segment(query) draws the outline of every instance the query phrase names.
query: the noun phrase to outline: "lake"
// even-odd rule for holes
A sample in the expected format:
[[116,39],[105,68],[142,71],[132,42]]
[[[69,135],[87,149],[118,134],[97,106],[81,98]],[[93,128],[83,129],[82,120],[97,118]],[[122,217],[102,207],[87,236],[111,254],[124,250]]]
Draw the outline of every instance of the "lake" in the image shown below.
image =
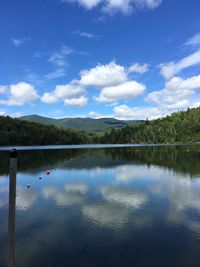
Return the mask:
[[[176,267],[200,267],[200,145],[180,146],[171,146],[99,147],[84,147],[77,149],[53,149],[18,151],[18,164],[17,183],[15,249],[17,267],[76,267]],[[8,183],[9,155],[8,151],[0,151],[0,267],[5,266],[7,253],[8,195]]]

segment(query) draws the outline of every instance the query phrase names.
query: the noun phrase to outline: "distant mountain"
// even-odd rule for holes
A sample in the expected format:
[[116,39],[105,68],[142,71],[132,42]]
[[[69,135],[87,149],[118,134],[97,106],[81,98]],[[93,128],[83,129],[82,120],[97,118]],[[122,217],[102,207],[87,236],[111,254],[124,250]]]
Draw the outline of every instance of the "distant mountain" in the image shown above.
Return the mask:
[[144,122],[145,121],[139,120],[133,120],[127,121],[123,120],[119,120],[111,118],[102,118],[98,119],[88,118],[69,118],[55,119],[41,116],[33,114],[35,115],[24,116],[20,118],[20,119],[28,121],[33,122],[49,125],[53,125],[58,127],[69,128],[73,129],[74,130],[82,131],[83,130],[89,132],[103,132],[110,129],[116,129],[123,128],[127,126],[135,126]]

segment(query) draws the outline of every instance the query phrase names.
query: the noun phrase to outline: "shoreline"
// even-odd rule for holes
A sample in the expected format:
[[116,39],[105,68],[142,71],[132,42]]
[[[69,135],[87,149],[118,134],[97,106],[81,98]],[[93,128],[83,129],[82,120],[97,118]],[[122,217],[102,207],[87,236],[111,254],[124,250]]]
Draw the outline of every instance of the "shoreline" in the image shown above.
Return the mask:
[[87,149],[92,148],[90,149],[97,148],[119,148],[138,147],[147,147],[172,146],[179,146],[196,145],[200,145],[200,142],[188,143],[182,143],[178,142],[180,143],[155,143],[149,144],[145,143],[139,144],[90,144],[70,145],[46,145],[20,146],[0,146],[0,151],[9,151],[12,149],[16,149],[20,151],[30,150],[34,150],[61,149]]

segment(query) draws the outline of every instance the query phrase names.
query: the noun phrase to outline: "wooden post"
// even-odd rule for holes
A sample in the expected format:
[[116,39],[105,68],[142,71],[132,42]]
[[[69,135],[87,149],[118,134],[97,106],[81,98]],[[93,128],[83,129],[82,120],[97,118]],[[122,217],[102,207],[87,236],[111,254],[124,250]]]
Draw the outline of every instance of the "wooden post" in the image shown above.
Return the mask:
[[8,267],[14,267],[15,265],[15,217],[16,197],[16,184],[17,164],[17,151],[14,149],[13,148],[10,152],[10,170],[9,189],[9,207],[8,226]]

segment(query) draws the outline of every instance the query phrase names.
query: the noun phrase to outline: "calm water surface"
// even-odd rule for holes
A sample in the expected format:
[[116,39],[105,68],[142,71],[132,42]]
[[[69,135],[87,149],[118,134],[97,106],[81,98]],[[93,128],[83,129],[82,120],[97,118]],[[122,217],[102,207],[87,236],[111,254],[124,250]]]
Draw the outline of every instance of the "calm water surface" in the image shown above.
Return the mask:
[[[200,267],[200,146],[133,147],[122,148],[58,150],[20,151],[18,159],[16,218],[16,267],[69,267],[73,266],[82,267],[155,267]],[[8,180],[8,152],[0,151],[0,267],[5,266],[7,251]],[[45,174],[48,169],[50,174]]]

